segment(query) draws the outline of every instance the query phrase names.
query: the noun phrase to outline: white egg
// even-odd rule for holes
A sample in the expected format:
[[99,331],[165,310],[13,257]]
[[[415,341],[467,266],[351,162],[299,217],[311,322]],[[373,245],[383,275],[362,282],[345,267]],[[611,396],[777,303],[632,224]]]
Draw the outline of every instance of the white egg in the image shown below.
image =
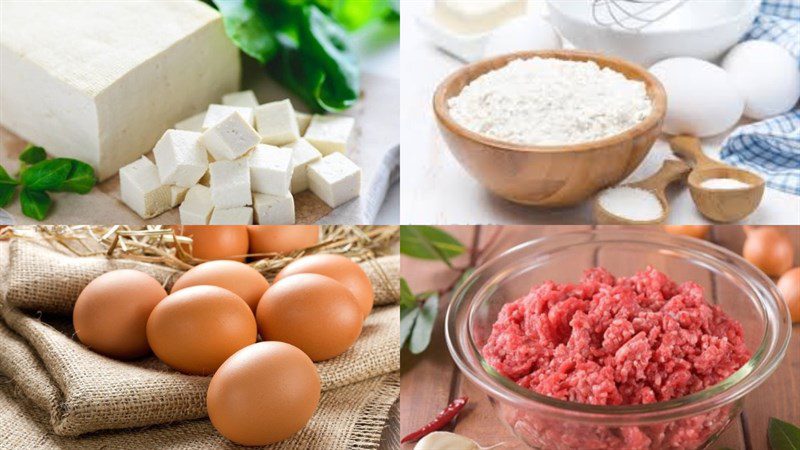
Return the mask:
[[750,40],[737,45],[730,50],[722,62],[722,68],[728,72],[744,99],[745,103],[744,116],[754,119],[763,119],[789,111],[797,102],[800,97],[800,72],[795,59],[787,50],[775,43],[766,41]]
[[562,40],[550,23],[538,16],[529,14],[525,16],[511,20],[490,33],[483,53],[484,57],[488,57],[520,51],[529,50],[558,49],[562,48]]
[[720,67],[700,59],[684,57],[664,59],[648,69],[664,86],[667,96],[667,111],[662,131],[671,134],[687,134],[699,137],[716,135],[735,125],[741,117],[744,107],[743,99],[728,73]]

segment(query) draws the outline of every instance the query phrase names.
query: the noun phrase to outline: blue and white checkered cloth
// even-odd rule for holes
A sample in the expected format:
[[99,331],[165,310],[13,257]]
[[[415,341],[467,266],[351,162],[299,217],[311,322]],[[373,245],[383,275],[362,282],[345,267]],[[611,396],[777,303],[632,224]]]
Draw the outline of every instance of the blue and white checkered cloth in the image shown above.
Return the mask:
[[[800,106],[796,106],[793,110],[781,115],[737,128],[723,143],[721,158],[727,163],[752,170],[765,176],[767,186],[800,196]],[[754,39],[772,41],[787,49],[798,61],[800,67],[800,0],[763,0],[759,15],[744,40]]]

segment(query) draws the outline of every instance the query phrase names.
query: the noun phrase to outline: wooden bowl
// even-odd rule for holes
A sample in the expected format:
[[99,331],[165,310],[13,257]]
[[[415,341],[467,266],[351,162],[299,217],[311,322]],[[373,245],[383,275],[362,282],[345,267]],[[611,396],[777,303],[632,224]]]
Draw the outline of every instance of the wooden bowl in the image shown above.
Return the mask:
[[[451,152],[467,171],[490,191],[513,202],[541,206],[568,206],[582,202],[600,190],[617,183],[630,174],[642,161],[659,135],[666,109],[666,94],[660,82],[643,68],[629,62],[595,53],[567,50],[519,51],[468,65],[452,74],[439,85],[434,95],[433,106],[441,132]],[[594,61],[602,68],[607,67],[623,74],[628,78],[644,82],[653,106],[651,114],[638,124],[622,133],[600,140],[571,145],[533,146],[505,142],[473,132],[455,122],[449,112],[448,99],[459,94],[464,87],[482,74],[502,67],[516,59],[538,57],[581,61]]]

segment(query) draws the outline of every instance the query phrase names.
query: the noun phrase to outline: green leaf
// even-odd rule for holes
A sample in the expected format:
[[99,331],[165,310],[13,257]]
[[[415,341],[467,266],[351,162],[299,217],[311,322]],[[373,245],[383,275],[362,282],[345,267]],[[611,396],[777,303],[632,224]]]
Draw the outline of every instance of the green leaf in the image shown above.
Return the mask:
[[27,187],[24,187],[20,196],[20,200],[23,214],[39,221],[44,220],[48,214],[52,206],[52,200],[49,195],[45,192],[33,190]]
[[19,156],[19,160],[27,164],[31,165],[43,161],[47,158],[44,148],[37,146],[31,145],[29,144],[25,149]]
[[800,428],[787,422],[771,417],[768,426],[768,438],[770,446],[773,450],[800,450]]
[[5,168],[2,166],[0,166],[0,207],[4,207],[10,202],[13,197],[19,182],[9,175]]
[[413,329],[410,336],[409,349],[413,354],[418,354],[422,352],[428,347],[438,312],[438,308],[439,298],[437,294],[432,294],[427,298],[422,306],[414,324]]
[[451,267],[450,258],[460,255],[465,251],[465,247],[456,239],[445,231],[431,226],[410,225],[401,227],[400,251],[404,254],[420,259],[441,260]]
[[65,182],[72,169],[72,164],[70,160],[63,158],[56,158],[58,159],[45,160],[32,165],[22,172],[20,177],[21,183],[31,190],[41,191],[48,190],[56,190]]
[[213,0],[223,18],[223,22],[226,33],[231,40],[245,53],[264,64],[271,60],[276,54],[278,45],[272,32],[272,28],[267,15],[260,9],[258,0]]
[[94,187],[97,181],[93,168],[89,165],[78,160],[70,159],[71,169],[66,179],[56,190],[66,192],[74,192],[80,194],[86,194]]
[[392,0],[374,0],[370,1],[358,0],[330,0],[321,2],[317,0],[317,4],[327,4],[330,16],[346,29],[352,31],[357,30],[370,23],[380,20],[394,20],[399,18],[394,8]]
[[401,287],[400,294],[400,303],[401,307],[410,308],[416,306],[416,299],[413,294],[407,282],[404,278],[401,278],[400,283]]
[[400,334],[401,332],[400,341],[400,346],[403,347],[410,336],[417,318],[420,312],[420,308],[416,306],[406,307],[401,306]]

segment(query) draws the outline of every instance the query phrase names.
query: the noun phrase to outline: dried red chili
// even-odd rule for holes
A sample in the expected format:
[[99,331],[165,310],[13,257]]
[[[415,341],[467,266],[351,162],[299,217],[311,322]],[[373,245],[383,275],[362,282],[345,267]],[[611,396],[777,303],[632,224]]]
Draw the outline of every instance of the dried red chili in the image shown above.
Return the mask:
[[453,400],[445,409],[438,413],[434,420],[415,431],[402,438],[401,443],[411,442],[416,441],[429,434],[442,428],[452,421],[464,407],[468,401],[468,397],[464,396]]

